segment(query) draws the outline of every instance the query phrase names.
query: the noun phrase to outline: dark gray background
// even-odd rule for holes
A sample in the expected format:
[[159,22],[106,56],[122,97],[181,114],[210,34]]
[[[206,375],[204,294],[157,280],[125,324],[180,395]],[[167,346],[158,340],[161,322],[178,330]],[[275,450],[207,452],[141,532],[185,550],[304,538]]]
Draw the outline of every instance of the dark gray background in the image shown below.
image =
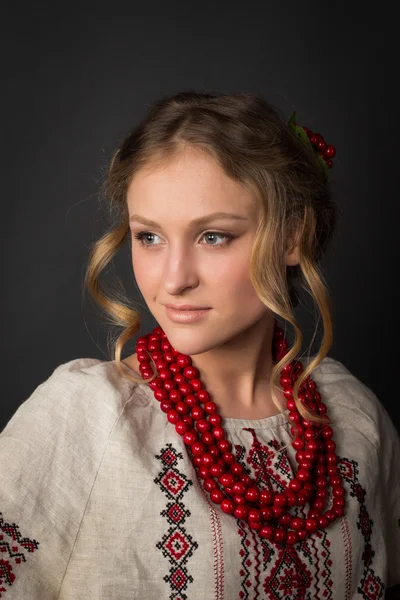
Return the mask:
[[[397,32],[386,6],[295,1],[236,4],[154,3],[97,6],[3,4],[1,43],[2,47],[2,216],[1,220],[2,292],[1,374],[3,385],[0,430],[18,407],[59,364],[81,356],[110,360],[107,350],[107,328],[87,301],[82,302],[82,282],[89,246],[104,231],[107,224],[97,199],[102,174],[119,139],[142,119],[148,106],[162,95],[188,89],[216,92],[255,91],[280,108],[286,118],[296,109],[298,122],[321,134],[338,149],[331,175],[335,196],[341,211],[340,225],[323,265],[335,308],[335,339],[330,353],[375,392],[400,430],[398,400],[397,311],[398,301],[398,159]],[[115,271],[132,297],[137,295],[127,246],[114,261]],[[297,312],[309,344],[313,323],[313,308],[304,306]],[[144,333],[156,324],[145,312]],[[126,347],[124,356],[134,351],[134,343]]]

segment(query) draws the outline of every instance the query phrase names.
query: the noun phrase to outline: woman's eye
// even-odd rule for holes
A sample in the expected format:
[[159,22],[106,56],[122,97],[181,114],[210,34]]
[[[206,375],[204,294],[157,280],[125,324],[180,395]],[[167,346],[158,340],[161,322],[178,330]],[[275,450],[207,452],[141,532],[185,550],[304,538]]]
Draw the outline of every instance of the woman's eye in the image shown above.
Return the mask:
[[[213,244],[205,243],[205,245],[212,247],[210,248],[220,247],[225,245],[235,237],[228,234],[209,231],[211,232],[206,232],[201,236],[207,238],[208,240],[218,238],[216,237],[224,238],[224,242],[217,244]],[[159,245],[145,242],[145,239],[152,237],[153,238],[158,236],[150,232],[142,231],[134,235],[135,239],[138,240],[141,246],[149,248]]]

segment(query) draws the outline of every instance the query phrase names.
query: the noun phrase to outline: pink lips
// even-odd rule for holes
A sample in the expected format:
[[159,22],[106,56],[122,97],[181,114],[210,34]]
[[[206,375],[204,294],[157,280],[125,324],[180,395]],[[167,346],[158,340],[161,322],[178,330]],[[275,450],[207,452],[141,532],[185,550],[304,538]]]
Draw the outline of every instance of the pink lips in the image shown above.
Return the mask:
[[206,316],[211,309],[201,309],[191,310],[187,309],[183,310],[178,310],[165,306],[166,314],[172,321],[180,323],[191,323],[199,320]]

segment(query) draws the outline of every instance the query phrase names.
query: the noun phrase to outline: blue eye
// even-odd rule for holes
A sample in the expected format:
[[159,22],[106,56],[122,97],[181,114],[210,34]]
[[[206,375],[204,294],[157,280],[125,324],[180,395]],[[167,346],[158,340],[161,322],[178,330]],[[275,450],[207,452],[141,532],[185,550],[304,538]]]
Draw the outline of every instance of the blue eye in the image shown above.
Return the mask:
[[[227,234],[213,231],[209,231],[204,233],[202,237],[207,236],[217,236],[225,238],[223,242],[219,244],[204,244],[212,248],[216,248],[224,246],[228,244],[234,237],[234,236]],[[134,238],[139,241],[140,245],[148,248],[156,246],[160,244],[151,244],[145,243],[144,239],[147,237],[153,237],[157,235],[147,231],[141,231],[134,235]]]

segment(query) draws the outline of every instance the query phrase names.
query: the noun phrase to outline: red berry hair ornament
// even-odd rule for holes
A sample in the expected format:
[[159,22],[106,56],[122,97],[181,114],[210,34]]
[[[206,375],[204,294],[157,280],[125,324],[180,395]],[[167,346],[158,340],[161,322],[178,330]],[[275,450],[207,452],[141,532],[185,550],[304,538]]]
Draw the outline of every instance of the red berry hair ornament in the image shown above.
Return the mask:
[[329,169],[331,169],[333,165],[332,159],[336,154],[336,150],[334,146],[326,144],[325,140],[321,134],[312,132],[309,128],[296,124],[296,114],[294,111],[288,122],[289,126],[296,135],[300,137],[305,144],[314,150],[325,174],[326,180],[329,176]]

